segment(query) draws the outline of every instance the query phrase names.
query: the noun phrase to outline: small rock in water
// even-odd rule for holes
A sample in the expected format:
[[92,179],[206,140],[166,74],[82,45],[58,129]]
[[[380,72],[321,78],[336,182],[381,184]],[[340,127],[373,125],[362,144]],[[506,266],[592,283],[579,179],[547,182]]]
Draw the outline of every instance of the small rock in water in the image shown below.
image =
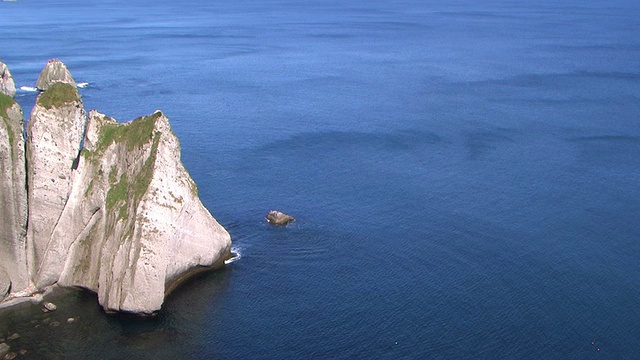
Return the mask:
[[58,307],[54,304],[50,302],[45,302],[44,304],[43,302],[44,309],[46,309],[48,311],[55,311],[57,308]]
[[50,322],[51,318],[47,317],[48,318],[44,318],[42,321],[42,323],[46,323],[45,324]]
[[14,340],[20,338],[20,335],[17,333],[15,333],[13,334],[6,339],[10,340]]
[[73,323],[77,320],[75,318],[71,317],[67,319],[67,323]]
[[285,225],[290,222],[296,220],[291,216],[276,210],[271,210],[266,216],[267,221],[272,224],[277,225]]
[[9,353],[4,356],[4,360],[11,360],[15,359],[18,355],[18,354],[14,352],[11,352]]
[[21,349],[19,352],[19,354],[23,356],[24,355],[28,352],[26,349]]
[[60,322],[54,321],[50,323],[50,326],[55,327],[59,326],[61,324],[59,323]]
[[4,357],[5,355],[9,353],[10,349],[10,346],[5,343],[0,343],[0,358]]

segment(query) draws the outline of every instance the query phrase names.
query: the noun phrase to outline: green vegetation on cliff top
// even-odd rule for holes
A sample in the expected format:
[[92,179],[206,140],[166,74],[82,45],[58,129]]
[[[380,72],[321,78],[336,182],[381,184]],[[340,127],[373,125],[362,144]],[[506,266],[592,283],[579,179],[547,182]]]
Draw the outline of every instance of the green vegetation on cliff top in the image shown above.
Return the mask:
[[5,123],[7,130],[9,143],[10,155],[13,160],[13,147],[15,135],[12,128],[9,123],[8,118],[7,109],[14,105],[15,103],[14,99],[11,97],[0,92],[0,115]]
[[125,144],[128,151],[138,148],[153,140],[149,154],[140,170],[133,178],[129,178],[126,173],[121,174],[118,181],[117,177],[117,170],[114,166],[108,174],[110,186],[106,199],[106,207],[108,211],[112,211],[119,206],[117,219],[125,219],[129,217],[128,211],[131,206],[135,209],[141,199],[147,191],[152,179],[160,137],[160,133],[154,130],[155,122],[162,114],[157,113],[150,116],[138,118],[127,124],[106,124],[102,127],[98,143],[94,152],[82,151],[91,160],[95,155],[100,154],[113,143]]
[[45,107],[46,109],[50,109],[54,107],[58,108],[65,104],[79,100],[79,95],[77,89],[72,85],[58,82],[50,86],[47,90],[40,94],[37,100],[38,105]]
[[0,93],[0,114],[3,118],[7,118],[8,116],[6,111],[7,109],[15,104],[15,102],[13,98],[9,96],[2,93]]
[[149,156],[145,161],[140,171],[134,177],[130,180],[125,172],[116,183],[116,169],[112,168],[109,175],[110,188],[109,188],[105,202],[107,211],[112,211],[119,205],[117,220],[129,218],[128,211],[131,205],[133,209],[137,208],[140,201],[149,188],[153,175],[153,170],[156,162],[157,150],[160,138],[158,134],[153,141]]
[[[100,154],[113,143],[125,143],[127,150],[131,150],[138,148],[147,143],[151,140],[154,134],[155,120],[159,118],[162,114],[159,112],[145,117],[140,117],[128,123],[120,124],[115,123],[103,125],[100,131],[99,140],[93,153]],[[92,155],[87,153],[86,155]]]

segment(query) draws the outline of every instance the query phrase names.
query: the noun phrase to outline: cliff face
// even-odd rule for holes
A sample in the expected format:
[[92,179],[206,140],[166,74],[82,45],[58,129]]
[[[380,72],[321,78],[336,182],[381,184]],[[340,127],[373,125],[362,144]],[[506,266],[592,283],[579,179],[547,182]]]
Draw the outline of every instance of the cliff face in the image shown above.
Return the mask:
[[[27,231],[29,248],[28,263],[35,285],[39,288],[55,283],[60,273],[59,267],[66,255],[66,249],[55,248],[56,238],[66,235],[58,225],[62,213],[68,201],[72,183],[73,171],[72,166],[79,153],[84,131],[86,115],[76,88],[66,83],[55,83],[38,97],[27,126],[27,175],[28,183],[29,225]],[[45,256],[57,258],[55,265],[50,261],[45,262]]]
[[71,85],[76,88],[76,83],[64,63],[57,59],[50,59],[47,63],[42,71],[39,76],[36,83],[36,88],[42,90],[46,90],[55,83],[63,83]]
[[26,244],[27,202],[25,167],[25,156],[23,132],[23,115],[20,106],[10,97],[4,94],[0,94],[0,247],[0,301],[4,298],[10,289],[19,290],[29,287],[29,278],[26,265]]
[[85,142],[70,197],[58,225],[62,230],[76,226],[73,236],[67,236],[65,241],[73,243],[63,245],[66,237],[60,236],[60,247],[70,249],[69,259],[65,264],[60,281],[61,285],[79,285],[96,291],[103,306],[106,310],[141,312],[159,308],[164,298],[165,285],[196,266],[211,266],[230,255],[230,239],[228,234],[213,218],[199,200],[196,186],[180,162],[180,147],[177,139],[170,129],[168,120],[160,111],[125,124],[119,124],[94,110],[89,117]]
[[8,68],[4,63],[0,62],[0,93],[4,94],[11,97],[15,96],[16,90],[14,81],[12,76]]
[[[38,98],[27,127],[28,140],[26,145],[28,190],[28,219],[26,248],[13,245],[17,250],[11,253],[5,243],[20,244],[20,236],[12,235],[0,239],[0,260],[11,259],[28,275],[19,288],[28,287],[31,280],[37,289],[56,283],[65,286],[80,286],[97,292],[99,301],[105,310],[148,313],[158,310],[163,302],[166,289],[176,280],[193,269],[221,264],[230,256],[230,236],[200,202],[195,184],[180,161],[180,148],[178,140],[171,130],[167,119],[160,111],[122,125],[93,110],[87,118],[75,86],[64,82],[53,82]],[[2,191],[14,182],[2,173]],[[4,269],[12,283],[20,277]],[[13,228],[24,232],[24,224],[14,223]],[[0,288],[3,275],[0,267]],[[11,294],[19,289],[12,287]]]

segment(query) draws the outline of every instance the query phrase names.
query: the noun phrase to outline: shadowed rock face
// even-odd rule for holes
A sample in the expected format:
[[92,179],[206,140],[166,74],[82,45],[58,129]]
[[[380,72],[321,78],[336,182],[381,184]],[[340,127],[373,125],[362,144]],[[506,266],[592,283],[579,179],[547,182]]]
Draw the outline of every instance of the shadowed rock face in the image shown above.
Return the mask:
[[48,61],[37,80],[36,84],[36,88],[42,90],[46,90],[55,83],[65,83],[76,87],[76,84],[71,74],[64,63],[57,59],[53,59]]
[[[25,223],[11,222],[16,234],[1,237],[0,260],[10,259],[16,265],[15,270],[0,272],[0,282],[7,277],[13,285],[25,274],[18,287],[12,285],[11,292],[21,291],[27,293],[55,283],[65,286],[80,286],[97,292],[99,301],[105,310],[139,313],[151,313],[161,308],[167,287],[195,268],[219,266],[230,256],[231,237],[200,202],[195,184],[180,161],[180,145],[169,125],[168,119],[159,111],[123,124],[95,111],[87,116],[75,85],[64,82],[52,82],[38,97],[27,126],[26,171],[16,177],[27,180],[29,192],[22,195],[28,202],[28,224],[24,246]],[[0,177],[2,188],[13,189],[15,175]],[[60,66],[50,60],[40,77],[52,72],[50,68]],[[4,243],[11,244],[17,250],[11,251]],[[17,132],[21,134],[22,122]]]
[[4,63],[0,62],[0,93],[7,95],[14,98],[16,91],[15,84],[12,76],[8,68]]

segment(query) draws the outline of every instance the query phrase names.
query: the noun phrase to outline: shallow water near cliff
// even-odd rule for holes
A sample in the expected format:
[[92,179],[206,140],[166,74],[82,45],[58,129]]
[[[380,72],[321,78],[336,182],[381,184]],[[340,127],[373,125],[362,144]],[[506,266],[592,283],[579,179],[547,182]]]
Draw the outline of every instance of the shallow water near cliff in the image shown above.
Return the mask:
[[[18,88],[17,100],[28,114],[37,94],[30,90],[47,59],[57,57],[66,63],[77,81],[89,83],[80,90],[86,105],[124,122],[162,108],[182,143],[182,160],[196,181],[204,204],[229,231],[242,257],[223,270],[201,275],[185,283],[168,298],[159,316],[147,319],[103,315],[93,295],[75,291],[58,299],[59,310],[44,316],[37,306],[24,305],[0,312],[0,338],[16,330],[21,336],[12,347],[29,349],[24,358],[192,358],[196,359],[299,358],[457,359],[461,358],[566,359],[633,358],[640,354],[640,281],[640,160],[640,4],[630,1],[427,1],[231,1],[178,3],[165,1],[85,2],[19,0],[0,3],[3,60],[12,71]],[[293,214],[298,220],[285,228],[271,227],[262,218],[271,208]],[[43,322],[46,316],[61,323],[57,328]]]

